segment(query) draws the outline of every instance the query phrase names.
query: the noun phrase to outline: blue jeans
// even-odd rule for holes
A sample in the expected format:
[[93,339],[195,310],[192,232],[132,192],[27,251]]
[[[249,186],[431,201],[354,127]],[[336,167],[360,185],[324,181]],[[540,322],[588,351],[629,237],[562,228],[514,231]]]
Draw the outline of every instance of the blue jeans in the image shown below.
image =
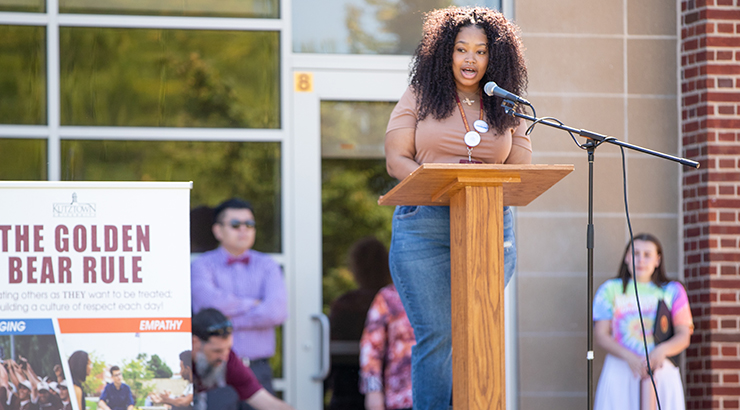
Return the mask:
[[[448,409],[452,394],[452,353],[451,316],[450,217],[449,206],[400,206],[395,209],[392,225],[393,231],[389,259],[391,274],[415,334],[417,344],[412,348],[412,379],[414,410],[431,410]],[[513,275],[516,262],[516,250],[511,209],[504,207],[504,259],[505,285]]]

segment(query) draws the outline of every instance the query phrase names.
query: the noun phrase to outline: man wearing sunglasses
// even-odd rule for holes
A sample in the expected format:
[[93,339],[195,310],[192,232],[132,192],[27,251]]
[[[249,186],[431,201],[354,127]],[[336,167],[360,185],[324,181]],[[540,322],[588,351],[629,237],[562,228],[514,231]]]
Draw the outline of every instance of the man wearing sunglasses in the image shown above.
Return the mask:
[[253,371],[262,386],[273,395],[272,372],[268,359],[275,354],[275,327],[280,325],[287,319],[287,295],[280,266],[266,254],[253,250],[256,233],[256,223],[251,203],[233,197],[215,208],[212,232],[221,245],[216,249],[205,253],[193,262],[191,268],[193,312],[206,308],[216,308],[228,317],[233,324],[233,349]]
[[233,324],[217,309],[207,308],[194,315],[192,321],[192,339],[193,379],[195,392],[194,399],[194,410],[239,410],[241,401],[257,410],[292,410],[291,406],[272,395],[260,385],[252,371],[244,365],[231,348],[233,341]]

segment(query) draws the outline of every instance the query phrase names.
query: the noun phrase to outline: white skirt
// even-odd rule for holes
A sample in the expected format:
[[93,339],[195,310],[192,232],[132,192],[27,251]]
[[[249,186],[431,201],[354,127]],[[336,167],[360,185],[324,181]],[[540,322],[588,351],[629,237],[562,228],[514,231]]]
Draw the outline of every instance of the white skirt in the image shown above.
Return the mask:
[[[640,410],[640,379],[634,376],[627,362],[611,355],[607,355],[604,364],[599,380],[595,397],[594,410]],[[679,369],[666,359],[661,368],[654,372],[654,378],[662,410],[685,410],[685,399]]]

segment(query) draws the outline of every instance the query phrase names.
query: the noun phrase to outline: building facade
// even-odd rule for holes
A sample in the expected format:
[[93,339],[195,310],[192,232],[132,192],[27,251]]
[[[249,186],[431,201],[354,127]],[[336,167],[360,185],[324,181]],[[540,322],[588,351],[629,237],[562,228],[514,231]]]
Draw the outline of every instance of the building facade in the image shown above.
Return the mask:
[[[192,181],[192,230],[208,227],[207,209],[229,196],[252,199],[260,223],[256,248],[272,254],[283,266],[290,297],[290,318],[281,331],[282,352],[273,364],[280,395],[302,409],[321,409],[325,399],[323,384],[331,348],[323,314],[333,295],[330,284],[338,280],[347,238],[373,234],[388,240],[390,209],[361,211],[392,184],[383,174],[383,136],[388,113],[406,87],[410,57],[420,36],[422,12],[450,1],[401,0],[384,3],[366,0],[157,1],[0,0],[0,180],[81,180]],[[529,69],[528,97],[540,116],[556,117],[568,125],[614,136],[629,143],[701,161],[703,167],[695,171],[638,152],[625,152],[630,216],[633,232],[654,232],[663,242],[669,276],[683,280],[689,290],[697,329],[684,364],[689,408],[737,408],[740,389],[738,358],[738,311],[740,159],[738,88],[740,84],[740,0],[644,1],[571,0],[483,1],[501,10],[520,25]],[[588,308],[586,267],[587,158],[566,133],[539,125],[532,135],[535,163],[575,164],[577,170],[529,206],[516,211],[519,258],[518,275],[507,290],[507,400],[509,409],[571,409],[586,406],[586,341]],[[624,214],[622,155],[617,147],[602,144],[595,152],[595,287],[616,274],[629,233]],[[207,238],[193,234],[193,254],[213,246]],[[604,352],[596,348],[594,383],[598,379]]]

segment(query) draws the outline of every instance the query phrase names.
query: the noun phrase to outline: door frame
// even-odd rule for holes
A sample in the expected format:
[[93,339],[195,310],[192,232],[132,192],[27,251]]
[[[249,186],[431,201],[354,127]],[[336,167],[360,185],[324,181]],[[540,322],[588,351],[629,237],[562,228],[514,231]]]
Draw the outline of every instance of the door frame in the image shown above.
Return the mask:
[[[293,54],[292,59],[291,87],[292,94],[290,143],[286,145],[286,158],[292,162],[292,172],[286,179],[291,191],[291,231],[288,237],[292,244],[293,274],[289,291],[291,303],[291,324],[285,339],[286,373],[284,392],[288,401],[300,405],[302,410],[323,410],[323,381],[315,380],[322,367],[322,354],[328,353],[328,340],[323,340],[320,322],[312,318],[322,313],[322,264],[321,137],[320,111],[322,100],[347,101],[397,101],[406,89],[410,56],[323,55],[319,54]],[[311,87],[302,91],[295,80],[295,73],[309,74]]]

